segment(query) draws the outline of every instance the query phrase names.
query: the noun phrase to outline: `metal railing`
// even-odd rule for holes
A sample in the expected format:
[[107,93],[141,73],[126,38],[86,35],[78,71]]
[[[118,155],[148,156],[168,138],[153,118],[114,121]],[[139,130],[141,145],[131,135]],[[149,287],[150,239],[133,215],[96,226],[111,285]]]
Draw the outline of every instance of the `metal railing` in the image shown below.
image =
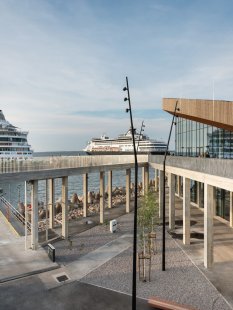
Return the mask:
[[[1,204],[5,209],[6,213],[6,217],[9,222],[10,222],[10,217],[11,215],[19,222],[24,225],[25,225],[25,217],[13,206],[10,203],[4,196],[0,196],[0,200]],[[29,222],[27,222],[27,229],[30,233],[31,231],[31,223]]]

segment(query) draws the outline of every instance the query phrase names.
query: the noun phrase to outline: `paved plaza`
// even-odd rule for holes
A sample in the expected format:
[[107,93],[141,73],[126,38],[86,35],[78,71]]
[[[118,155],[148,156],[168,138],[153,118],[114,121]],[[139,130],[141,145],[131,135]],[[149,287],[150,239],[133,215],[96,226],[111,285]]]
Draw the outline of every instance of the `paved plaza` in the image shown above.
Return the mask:
[[[37,253],[31,250],[25,251],[22,238],[13,236],[7,229],[1,218],[1,271],[2,277],[0,287],[0,309],[51,309],[55,308],[60,309],[131,309],[132,273],[132,241],[133,213],[119,216],[117,233],[111,234],[107,224],[99,225],[72,236],[72,248],[67,240],[60,240],[54,243],[56,250],[56,263],[49,262],[45,248],[41,248]],[[195,307],[200,310],[217,309],[228,310],[232,308],[223,296],[227,293],[226,287],[219,285],[218,291],[210,281],[215,271],[207,271],[203,270],[202,254],[203,240],[191,239],[196,249],[192,254],[191,246],[186,249],[179,240],[174,239],[167,233],[166,238],[166,271],[161,271],[161,227],[157,229],[157,252],[152,258],[152,267],[151,282],[137,282],[138,309],[148,309],[147,300],[150,296],[155,296]],[[192,226],[193,230],[197,229],[201,230],[202,224],[196,220],[201,218],[201,211],[192,206],[192,219],[196,226]],[[230,280],[226,268],[224,278],[228,284]],[[180,201],[177,201],[177,220],[179,217]],[[3,248],[8,245],[8,254],[3,254]],[[17,275],[14,280],[8,277],[13,274]],[[21,243],[21,247],[16,250],[15,245]],[[59,278],[64,280],[59,283]],[[4,277],[8,281],[4,283]],[[12,269],[13,264],[16,269]]]

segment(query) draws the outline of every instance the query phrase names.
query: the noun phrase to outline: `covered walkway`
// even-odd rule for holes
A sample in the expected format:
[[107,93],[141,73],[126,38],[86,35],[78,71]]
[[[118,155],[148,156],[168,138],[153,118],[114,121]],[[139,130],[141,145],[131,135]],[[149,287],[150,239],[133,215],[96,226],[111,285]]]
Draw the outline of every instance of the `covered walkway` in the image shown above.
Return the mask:
[[[190,206],[190,245],[184,245],[183,240],[183,199],[176,197],[175,200],[175,229],[170,232],[171,236],[177,241],[180,246],[187,254],[194,263],[204,274],[233,307],[233,288],[232,284],[233,274],[233,228],[228,225],[230,223],[217,216],[214,217],[213,233],[214,237],[213,246],[214,263],[212,268],[206,269],[203,262],[204,252],[204,210],[192,204]],[[167,208],[168,206],[168,194],[167,196]],[[167,217],[168,219],[168,212]]]

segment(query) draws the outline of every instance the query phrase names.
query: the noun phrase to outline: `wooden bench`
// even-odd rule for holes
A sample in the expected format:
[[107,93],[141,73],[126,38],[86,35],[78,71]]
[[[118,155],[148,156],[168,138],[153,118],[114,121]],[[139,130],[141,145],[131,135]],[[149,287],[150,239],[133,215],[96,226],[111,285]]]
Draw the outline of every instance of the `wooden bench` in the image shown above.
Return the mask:
[[184,305],[174,302],[167,300],[162,299],[157,297],[152,297],[148,300],[148,304],[152,307],[157,309],[166,310],[198,310],[188,305]]

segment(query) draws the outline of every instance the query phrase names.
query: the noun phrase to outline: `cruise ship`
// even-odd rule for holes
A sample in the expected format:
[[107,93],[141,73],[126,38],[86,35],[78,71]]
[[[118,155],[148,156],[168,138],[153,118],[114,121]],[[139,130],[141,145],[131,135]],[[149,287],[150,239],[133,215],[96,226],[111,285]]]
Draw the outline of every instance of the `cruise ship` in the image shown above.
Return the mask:
[[[105,135],[103,135],[99,138],[92,138],[92,140],[88,142],[87,146],[82,150],[91,155],[98,154],[132,154],[133,152],[132,130],[130,129],[124,134],[119,134],[118,138],[112,139]],[[135,128],[135,132],[134,135],[135,139],[136,149],[138,154],[164,154],[166,150],[167,145],[164,141],[152,140],[146,135],[137,133]]]
[[33,151],[31,150],[31,146],[28,143],[27,138],[28,132],[19,130],[19,129],[11,124],[6,120],[2,111],[1,109],[0,111],[0,158],[12,158],[10,159],[17,158],[22,159],[31,158],[33,155]]

